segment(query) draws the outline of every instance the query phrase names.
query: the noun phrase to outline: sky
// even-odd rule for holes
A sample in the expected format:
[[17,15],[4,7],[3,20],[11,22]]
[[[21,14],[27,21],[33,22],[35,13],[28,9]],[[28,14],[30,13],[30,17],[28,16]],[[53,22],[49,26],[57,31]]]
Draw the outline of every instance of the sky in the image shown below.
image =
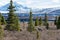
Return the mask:
[[[28,7],[35,8],[41,8],[39,9],[44,8],[49,8],[56,7],[60,7],[60,0],[13,0],[13,1],[26,6]],[[7,5],[5,4],[9,3],[10,0],[0,0],[0,6]]]

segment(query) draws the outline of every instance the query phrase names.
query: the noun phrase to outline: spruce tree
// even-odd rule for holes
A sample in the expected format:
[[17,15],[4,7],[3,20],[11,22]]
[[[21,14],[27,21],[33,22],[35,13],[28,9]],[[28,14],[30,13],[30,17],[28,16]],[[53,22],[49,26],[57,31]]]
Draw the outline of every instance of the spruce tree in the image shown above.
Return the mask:
[[4,31],[0,23],[0,40],[3,40],[4,36]]
[[20,22],[18,18],[19,17],[14,18],[16,19],[15,23],[16,21],[15,28],[18,32],[19,30],[20,32]]
[[57,18],[58,19],[56,15],[54,23],[56,26],[57,22]]
[[39,23],[40,27],[42,24],[42,18],[40,16]]
[[39,20],[37,16],[35,23],[35,26],[39,26]]
[[11,0],[10,2],[9,9],[8,7],[9,11],[7,21],[8,21],[7,24],[6,29],[8,30],[12,30],[19,31],[20,29],[19,24],[18,20],[19,21],[16,15],[14,14],[15,8],[13,5],[13,1]]
[[2,17],[1,12],[0,14],[0,26],[2,23],[1,21]]
[[46,28],[48,31],[49,27],[49,24],[47,23]]
[[1,25],[1,16],[0,19],[0,40],[3,40],[4,35],[4,31]]
[[30,32],[34,31],[34,25],[32,17],[32,11],[30,11],[29,21],[27,30]]
[[6,24],[6,21],[2,15],[2,21],[1,19],[2,25],[4,25]]
[[46,26],[48,22],[47,14],[45,13],[44,24]]
[[6,24],[6,22],[4,18],[0,12],[1,23],[2,25]]
[[58,30],[59,28],[60,30],[60,17],[59,15],[57,22],[57,26],[56,24]]

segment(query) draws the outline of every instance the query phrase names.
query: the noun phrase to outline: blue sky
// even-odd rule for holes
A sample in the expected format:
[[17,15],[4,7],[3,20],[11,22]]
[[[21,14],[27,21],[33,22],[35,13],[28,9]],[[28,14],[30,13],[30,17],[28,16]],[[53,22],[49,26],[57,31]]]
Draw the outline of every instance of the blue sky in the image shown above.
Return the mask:
[[[20,4],[33,8],[47,8],[56,7],[60,7],[60,0],[12,0]],[[10,0],[0,0],[0,6],[2,6],[8,3],[9,3]]]

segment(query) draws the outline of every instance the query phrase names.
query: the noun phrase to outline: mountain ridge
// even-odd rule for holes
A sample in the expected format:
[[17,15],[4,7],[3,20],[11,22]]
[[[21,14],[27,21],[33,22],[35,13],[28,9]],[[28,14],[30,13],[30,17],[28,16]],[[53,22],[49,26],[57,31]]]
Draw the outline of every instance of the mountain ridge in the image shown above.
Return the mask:
[[[54,7],[54,8],[44,8],[44,9],[37,9],[36,7],[35,9],[32,9],[32,12],[36,14],[44,14],[44,13],[52,14],[53,13],[54,14],[54,13],[57,13],[58,14],[58,11],[60,11],[60,7]],[[29,7],[17,3],[17,2],[13,2],[13,4],[15,6],[15,8],[17,10],[18,13],[22,12],[22,13],[29,13],[30,9]],[[5,11],[8,11],[9,3],[3,6],[0,7],[0,12],[5,12]],[[55,10],[58,10],[58,11]],[[60,13],[60,12],[59,12]]]
[[[20,11],[24,12],[29,10],[30,8],[27,7],[17,3],[18,2],[13,2],[13,4],[15,7],[16,11]],[[10,4],[9,3],[5,5],[0,7],[0,11],[8,11],[8,8]]]

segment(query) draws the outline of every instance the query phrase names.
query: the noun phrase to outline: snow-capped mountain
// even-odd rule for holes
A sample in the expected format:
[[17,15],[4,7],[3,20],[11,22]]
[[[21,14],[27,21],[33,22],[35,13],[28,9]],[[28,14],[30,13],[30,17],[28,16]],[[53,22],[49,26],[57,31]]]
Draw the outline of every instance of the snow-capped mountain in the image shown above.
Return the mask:
[[[48,8],[42,9],[36,8],[32,9],[33,14],[45,14],[43,13],[52,14],[60,14],[60,7],[56,7],[54,8]],[[30,9],[29,7],[16,3],[18,2],[13,2],[13,4],[15,7],[17,13],[29,13]],[[9,12],[8,11],[8,8],[10,4],[9,3],[5,5],[0,7],[0,12],[5,13]]]
[[[16,11],[25,12],[27,12],[30,8],[27,7],[17,3],[18,2],[13,2],[13,4],[15,7]],[[7,11],[8,11],[8,8],[10,4],[9,3],[5,5],[1,7],[0,6],[0,11],[4,11],[2,12]]]
[[58,10],[60,10],[60,7],[57,7],[53,8],[48,8],[40,10],[41,13],[45,13],[50,14],[48,13],[53,14],[51,12]]

